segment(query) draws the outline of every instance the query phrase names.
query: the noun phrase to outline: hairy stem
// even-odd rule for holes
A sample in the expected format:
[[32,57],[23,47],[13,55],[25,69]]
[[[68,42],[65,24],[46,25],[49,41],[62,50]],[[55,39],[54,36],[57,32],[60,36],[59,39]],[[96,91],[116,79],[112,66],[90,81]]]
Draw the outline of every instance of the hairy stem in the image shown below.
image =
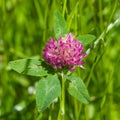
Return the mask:
[[62,80],[61,81],[62,85],[62,89],[60,99],[60,107],[58,115],[58,119],[56,120],[64,120],[65,110],[65,81],[63,73],[61,74]]

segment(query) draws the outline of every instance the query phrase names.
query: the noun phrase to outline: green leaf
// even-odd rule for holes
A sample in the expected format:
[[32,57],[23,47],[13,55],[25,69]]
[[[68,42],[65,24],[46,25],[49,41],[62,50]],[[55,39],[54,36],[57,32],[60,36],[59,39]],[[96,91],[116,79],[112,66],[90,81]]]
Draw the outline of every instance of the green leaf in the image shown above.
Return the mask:
[[70,80],[68,91],[70,95],[71,95],[83,103],[88,104],[90,100],[90,96],[89,95],[86,87],[82,79],[78,77],[74,76],[70,76],[66,78],[69,80]]
[[79,42],[85,46],[93,42],[96,38],[94,35],[88,34],[84,34],[86,35],[80,35],[76,38],[80,41]]
[[19,59],[21,60],[10,61],[8,65],[10,68],[19,73],[20,73],[33,76],[43,76],[47,75],[47,71],[45,70],[46,69],[41,66],[41,61],[37,59]]
[[54,28],[55,36],[58,40],[60,36],[66,36],[64,35],[68,33],[67,25],[65,20],[59,11],[56,11],[54,15]]
[[41,112],[45,110],[53,101],[54,99],[58,97],[61,91],[61,88],[59,80],[57,76],[57,75],[50,75],[46,78],[43,78],[38,82],[36,92],[36,103],[39,111]]

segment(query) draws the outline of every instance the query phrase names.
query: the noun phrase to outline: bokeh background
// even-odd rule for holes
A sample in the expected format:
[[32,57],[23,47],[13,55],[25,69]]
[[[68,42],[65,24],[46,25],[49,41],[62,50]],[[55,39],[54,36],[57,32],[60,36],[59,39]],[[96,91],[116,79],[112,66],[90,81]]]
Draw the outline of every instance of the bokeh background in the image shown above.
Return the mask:
[[[36,107],[34,91],[35,83],[41,78],[35,77],[22,75],[10,70],[8,67],[8,62],[13,60],[32,57],[36,57],[40,58],[42,55],[42,51],[46,43],[50,37],[54,37],[54,20],[53,22],[55,10],[59,10],[62,13],[65,4],[65,19],[67,23],[69,31],[76,35],[83,34],[93,34],[98,38],[111,22],[113,22],[120,17],[120,0],[0,0],[0,120],[52,120],[56,120],[57,115],[59,107],[59,103],[55,102],[52,106],[42,113],[38,112]],[[120,58],[120,21],[111,31],[102,38],[96,48],[92,50],[85,60],[85,71],[77,68],[75,74],[83,79],[88,89],[91,99],[90,104],[86,105],[83,104],[74,99],[66,93],[66,116],[65,120],[120,120]],[[89,45],[84,49],[86,50],[92,45]]]

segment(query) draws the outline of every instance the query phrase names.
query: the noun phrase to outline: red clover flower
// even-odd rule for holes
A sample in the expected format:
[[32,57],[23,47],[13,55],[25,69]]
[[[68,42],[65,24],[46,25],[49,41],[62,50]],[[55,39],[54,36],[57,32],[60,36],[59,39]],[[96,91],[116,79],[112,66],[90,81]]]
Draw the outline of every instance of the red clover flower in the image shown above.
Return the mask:
[[51,65],[56,69],[61,69],[65,67],[67,67],[72,73],[74,70],[76,65],[77,66],[83,67],[84,62],[82,60],[85,56],[86,58],[86,53],[83,53],[84,48],[82,44],[76,39],[75,40],[74,36],[70,33],[68,34],[64,37],[60,37],[60,38],[57,42],[56,40],[51,38],[48,43],[47,43],[45,48],[44,50],[43,57],[45,60],[47,64]]

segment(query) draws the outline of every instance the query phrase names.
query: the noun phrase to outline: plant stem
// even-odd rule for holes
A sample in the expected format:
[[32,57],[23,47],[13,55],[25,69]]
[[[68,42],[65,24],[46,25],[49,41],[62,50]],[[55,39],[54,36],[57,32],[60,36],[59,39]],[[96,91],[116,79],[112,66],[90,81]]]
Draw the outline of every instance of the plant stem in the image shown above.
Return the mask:
[[63,11],[62,13],[63,17],[64,17],[66,9],[66,6],[67,0],[64,0]]
[[62,79],[61,81],[62,85],[61,89],[62,88],[60,99],[60,107],[57,120],[64,120],[65,110],[65,81],[63,71],[61,75]]

